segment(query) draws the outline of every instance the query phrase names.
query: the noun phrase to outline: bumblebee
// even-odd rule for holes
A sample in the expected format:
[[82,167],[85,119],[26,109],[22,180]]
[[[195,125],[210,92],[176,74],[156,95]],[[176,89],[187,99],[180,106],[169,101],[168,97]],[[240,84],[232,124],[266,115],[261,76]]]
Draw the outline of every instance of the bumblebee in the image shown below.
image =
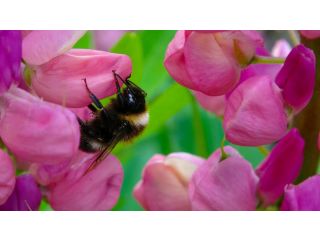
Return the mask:
[[[94,113],[94,118],[86,122],[78,118],[78,121],[80,125],[81,135],[80,144],[79,148],[86,152],[99,152],[99,154],[94,162],[90,165],[89,170],[96,166],[99,162],[105,158],[120,141],[128,141],[139,135],[147,125],[149,120],[149,115],[146,106],[146,92],[129,80],[130,76],[124,79],[113,70],[113,74],[117,91],[116,97],[111,99],[110,103],[104,107],[99,100],[90,90],[85,79],[83,79],[88,94],[92,102],[88,107]],[[121,90],[120,83],[121,81],[125,87]]]

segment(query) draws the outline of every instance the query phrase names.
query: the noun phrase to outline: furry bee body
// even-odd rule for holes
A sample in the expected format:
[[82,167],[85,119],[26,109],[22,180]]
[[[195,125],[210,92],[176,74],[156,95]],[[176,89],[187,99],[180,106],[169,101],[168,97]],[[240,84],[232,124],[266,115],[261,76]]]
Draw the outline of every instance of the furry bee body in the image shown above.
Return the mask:
[[[146,94],[143,90],[133,83],[128,78],[124,80],[117,74],[114,72],[117,89],[117,97],[112,99],[108,105],[104,107],[96,97],[89,89],[85,80],[85,82],[89,95],[96,107],[94,107],[92,103],[89,107],[94,113],[94,118],[86,122],[79,119],[81,132],[80,149],[86,152],[101,152],[94,164],[98,163],[102,158],[102,156],[109,153],[119,141],[130,141],[142,132],[148,123],[149,117],[146,106],[145,100]],[[125,88],[121,91],[118,81],[119,79],[125,84]]]

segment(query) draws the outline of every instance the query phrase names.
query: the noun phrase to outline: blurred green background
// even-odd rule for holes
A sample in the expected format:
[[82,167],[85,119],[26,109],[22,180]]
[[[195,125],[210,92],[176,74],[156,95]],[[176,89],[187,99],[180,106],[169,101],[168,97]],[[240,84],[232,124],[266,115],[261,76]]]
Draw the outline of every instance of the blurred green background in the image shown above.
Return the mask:
[[[150,115],[150,122],[144,133],[137,138],[132,144],[120,144],[113,150],[113,154],[117,156],[123,165],[124,171],[124,180],[119,201],[113,210],[142,210],[141,206],[137,203],[133,197],[132,192],[135,185],[140,180],[143,167],[146,163],[153,155],[158,153],[167,155],[172,152],[186,152],[198,155],[206,158],[215,150],[220,147],[223,137],[222,120],[213,114],[202,109],[196,101],[189,90],[177,84],[169,75],[165,69],[163,63],[166,49],[169,43],[175,34],[175,31],[146,31],[127,32],[110,50],[111,52],[126,54],[130,56],[133,64],[132,80],[145,90],[148,94],[147,98],[147,102]],[[264,156],[257,148],[233,146],[238,149],[243,156],[251,162],[254,167],[260,163]],[[93,48],[93,32],[88,31],[79,41],[74,48]],[[50,206],[43,202],[41,206],[41,210],[49,210]],[[108,102],[107,98],[104,103]]]

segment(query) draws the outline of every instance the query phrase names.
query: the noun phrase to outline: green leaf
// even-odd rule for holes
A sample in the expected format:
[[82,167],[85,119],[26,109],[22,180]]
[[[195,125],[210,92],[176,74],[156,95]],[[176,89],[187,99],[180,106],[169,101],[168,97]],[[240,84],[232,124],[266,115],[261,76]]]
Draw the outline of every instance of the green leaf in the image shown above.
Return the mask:
[[88,31],[87,31],[85,35],[81,38],[79,40],[73,47],[73,48],[84,49],[89,49],[93,47],[92,38],[92,32]]
[[142,44],[140,38],[140,37],[137,33],[131,32],[129,32],[124,35],[116,45],[112,47],[111,52],[116,53],[124,54],[128,55],[131,59],[133,67],[131,80],[136,83],[140,82],[142,78],[143,66],[143,53]]

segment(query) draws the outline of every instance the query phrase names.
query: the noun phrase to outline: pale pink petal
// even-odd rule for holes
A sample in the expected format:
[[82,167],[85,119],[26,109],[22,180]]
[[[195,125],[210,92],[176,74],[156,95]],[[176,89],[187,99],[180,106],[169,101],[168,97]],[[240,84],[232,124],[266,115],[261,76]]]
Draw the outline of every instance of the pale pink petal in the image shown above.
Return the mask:
[[209,96],[197,91],[193,91],[193,93],[195,96],[200,105],[205,109],[216,114],[218,116],[223,116],[225,108],[226,100],[226,99],[225,95],[219,96]]
[[57,31],[49,30],[36,30],[28,33],[24,36],[22,46],[22,54],[23,58],[28,64],[35,65],[40,65],[45,63],[59,55],[60,55],[72,48],[73,45],[84,35],[86,31],[69,31],[61,30]]
[[80,138],[80,130],[76,115],[69,110],[58,105],[42,101],[42,100],[19,88],[13,87],[0,98],[0,135],[3,141],[8,148],[20,161],[24,161],[32,163],[44,163],[51,164],[61,162],[72,159],[74,155],[78,150]]
[[87,153],[79,154],[79,161],[73,165],[63,179],[49,186],[48,187],[48,200],[54,210],[110,210],[116,203],[120,194],[120,191],[123,179],[123,171],[120,163],[114,156],[110,155],[99,164],[92,170],[86,173],[87,170],[90,164],[97,156]]
[[275,44],[272,49],[272,56],[277,57],[287,57],[290,52],[292,48],[288,42],[284,39],[279,39]]
[[100,99],[110,96],[116,93],[116,86],[112,70],[114,70],[124,78],[128,77],[132,71],[132,67],[130,59],[127,55],[117,54],[94,50],[90,50],[72,49],[66,53],[55,58],[45,64],[34,67],[34,74],[32,77],[32,86],[36,93],[48,101],[74,108],[80,108],[89,105],[92,101],[89,97],[83,79],[86,78],[90,90]]

